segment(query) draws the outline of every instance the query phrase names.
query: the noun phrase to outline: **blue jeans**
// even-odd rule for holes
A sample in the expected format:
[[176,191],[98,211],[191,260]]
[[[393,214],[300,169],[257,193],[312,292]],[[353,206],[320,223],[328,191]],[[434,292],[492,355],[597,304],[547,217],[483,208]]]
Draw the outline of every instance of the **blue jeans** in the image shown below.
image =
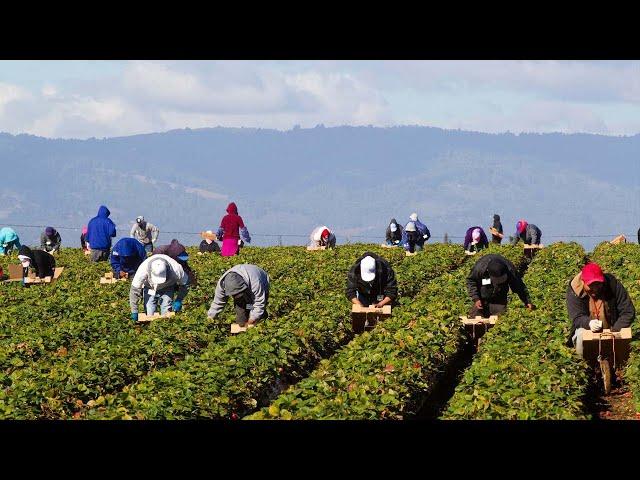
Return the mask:
[[146,243],[148,244],[144,244],[145,251],[148,253],[151,253],[153,251],[153,247],[154,248],[152,243]]
[[147,315],[153,315],[156,311],[158,300],[160,300],[160,314],[164,315],[169,312],[172,306],[173,300],[176,290],[175,285],[170,287],[156,291],[156,295],[152,296],[148,294],[148,288],[144,288],[144,302]]

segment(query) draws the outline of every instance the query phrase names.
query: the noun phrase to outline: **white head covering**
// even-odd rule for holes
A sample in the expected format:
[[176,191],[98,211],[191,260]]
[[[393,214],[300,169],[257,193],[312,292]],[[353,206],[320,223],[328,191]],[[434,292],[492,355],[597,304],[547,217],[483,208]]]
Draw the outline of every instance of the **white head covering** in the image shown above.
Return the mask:
[[472,240],[477,241],[479,241],[481,236],[479,227],[477,228],[472,231]]
[[361,273],[361,277],[363,281],[368,282],[372,281],[375,277],[376,268],[375,264],[375,260],[372,256],[367,256],[362,259],[360,266]]
[[411,214],[409,218],[410,218],[410,220],[414,222],[417,221],[418,217],[417,212],[416,214],[415,212]]
[[166,282],[167,276],[167,265],[165,261],[161,259],[156,259],[151,264],[151,282],[155,285],[159,285]]
[[31,259],[29,257],[22,255],[18,255],[18,257],[23,267],[27,267],[30,266]]
[[322,232],[329,227],[323,226],[320,227],[316,228],[313,233],[313,240],[316,241],[320,241]]
[[390,231],[393,232],[397,231],[397,225],[395,223],[391,223],[390,226]]
[[415,232],[416,230],[415,224],[414,222],[410,222],[406,225],[405,229],[406,231],[411,232]]

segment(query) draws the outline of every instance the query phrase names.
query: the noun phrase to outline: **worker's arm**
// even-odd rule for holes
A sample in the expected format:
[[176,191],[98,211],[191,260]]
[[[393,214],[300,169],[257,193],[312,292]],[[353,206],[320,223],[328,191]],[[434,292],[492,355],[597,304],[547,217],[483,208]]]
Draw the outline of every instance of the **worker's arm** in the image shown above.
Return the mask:
[[110,233],[109,232],[110,237],[116,237],[117,233],[116,230],[116,226],[114,222],[109,219]]
[[215,318],[224,308],[226,304],[227,298],[224,291],[221,286],[221,281],[219,280],[216,288],[214,298],[208,311],[206,315],[210,318]]
[[523,303],[528,306],[532,304],[529,296],[528,290],[524,282],[517,272],[509,270],[509,285],[512,291],[517,294]]
[[396,299],[398,295],[398,290],[396,277],[394,272],[392,268],[388,266],[387,282],[384,288],[384,292],[385,298],[383,301],[378,303],[379,306],[385,305]]
[[142,298],[142,294],[143,286],[147,279],[147,273],[146,268],[139,267],[132,281],[130,292],[130,307],[132,313],[138,313],[138,304]]
[[531,237],[531,244],[534,245],[538,245],[540,242],[540,233],[541,233],[538,228],[532,228]]
[[357,297],[357,285],[355,279],[355,267],[352,267],[348,274],[347,279],[347,283],[345,293],[348,300],[357,305],[362,305],[362,304]]
[[268,284],[261,282],[257,282],[256,286],[252,281],[252,292],[254,296],[253,307],[249,314],[249,321],[255,321],[262,317],[266,308],[266,302],[268,291]]
[[151,236],[152,236],[151,240],[154,245],[156,244],[158,237],[160,232],[158,227],[152,224],[151,225]]
[[575,329],[580,328],[589,329],[590,313],[588,307],[588,299],[584,300],[575,295],[571,286],[571,283],[567,287],[566,298],[567,310],[569,318],[572,322]]
[[612,331],[620,331],[620,329],[629,327],[635,318],[635,308],[631,299],[622,283],[618,282],[616,290],[614,293],[616,298],[616,302],[618,314],[618,318],[614,323],[611,328]]
[[245,226],[240,229],[240,233],[243,240],[248,243],[251,243],[251,238],[249,234],[248,230]]
[[423,236],[424,240],[427,241],[430,239],[431,235],[429,230],[427,226],[425,224],[424,226],[425,230],[425,234]]
[[480,300],[480,295],[477,284],[478,283],[476,270],[474,265],[471,271],[466,280],[467,291],[473,302]]
[[114,275],[116,279],[119,278],[121,267],[121,257],[119,254],[119,252],[114,249],[111,254],[110,257],[110,262]]

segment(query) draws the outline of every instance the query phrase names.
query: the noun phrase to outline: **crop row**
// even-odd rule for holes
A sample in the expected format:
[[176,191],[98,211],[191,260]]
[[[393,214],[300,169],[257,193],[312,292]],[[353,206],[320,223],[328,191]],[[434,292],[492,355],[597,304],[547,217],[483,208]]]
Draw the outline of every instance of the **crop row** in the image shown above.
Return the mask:
[[516,309],[517,299],[512,299],[509,310],[485,336],[483,344],[471,366],[464,374],[443,416],[447,419],[585,419],[584,405],[587,385],[586,364],[565,343],[570,330],[570,322],[567,318],[565,298],[567,284],[585,263],[585,252],[581,246],[573,242],[568,244],[556,243],[540,251],[530,266],[524,278],[536,310]]
[[[196,353],[210,344],[227,338],[231,313],[213,321],[206,319],[206,310],[219,275],[232,264],[242,262],[256,263],[271,273],[274,281],[270,299],[270,312],[274,317],[285,316],[303,302],[313,298],[323,287],[319,272],[332,268],[331,261],[326,266],[301,249],[274,248],[270,249],[247,249],[233,262],[217,257],[194,257],[193,266],[199,276],[199,285],[190,292],[185,303],[185,312],[179,315],[179,320],[155,322],[149,326],[135,327],[128,322],[128,285],[124,283],[111,286],[121,290],[121,300],[110,306],[112,311],[98,311],[88,326],[78,322],[78,326],[92,331],[92,337],[79,343],[71,334],[71,348],[61,347],[54,353],[4,377],[7,388],[0,394],[0,407],[7,418],[63,418],[80,410],[86,401],[117,390],[145,375],[150,370],[172,364],[190,354]],[[340,249],[340,253],[327,252],[326,257],[352,261],[358,253],[358,247],[351,246]],[[206,262],[210,268],[202,270],[199,265]],[[396,253],[393,262],[404,258]],[[96,287],[87,285],[86,293]]]
[[[271,404],[248,418],[258,419],[401,419],[415,415],[441,379],[448,365],[463,348],[466,337],[460,325],[459,315],[465,314],[470,305],[464,282],[472,265],[468,261],[464,267],[441,276],[428,283],[414,299],[395,311],[392,317],[370,332],[361,335],[330,359],[322,361],[317,369],[307,378],[285,392]],[[486,253],[500,253],[515,263],[517,268],[524,269],[526,262],[521,248],[492,246]]]
[[[343,296],[346,274],[352,261],[325,273],[326,281],[333,285],[326,293],[299,307],[287,317],[267,321],[249,331],[222,344],[213,344],[197,358],[188,358],[173,367],[153,372],[138,383],[125,388],[122,392],[96,399],[86,416],[90,418],[235,418],[249,413],[268,402],[288,384],[296,382],[305,377],[320,361],[353,338],[349,317],[350,305]],[[465,258],[461,246],[433,245],[417,256],[408,258],[395,268],[399,283],[402,305],[407,304],[425,282],[459,266]]]
[[[599,245],[592,254],[591,260],[601,265],[605,273],[612,273],[623,283],[636,307],[637,313],[640,312],[640,245],[628,243],[624,244],[612,245],[607,242]],[[632,393],[636,412],[640,412],[640,344],[638,324],[637,318],[632,324],[633,339],[629,359],[624,372],[624,378]]]

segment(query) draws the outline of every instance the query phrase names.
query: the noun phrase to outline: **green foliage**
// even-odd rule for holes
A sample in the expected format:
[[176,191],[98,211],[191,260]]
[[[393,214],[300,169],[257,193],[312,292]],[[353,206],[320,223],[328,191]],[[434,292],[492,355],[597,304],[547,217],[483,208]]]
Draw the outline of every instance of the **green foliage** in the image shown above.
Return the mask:
[[513,298],[508,311],[485,336],[483,345],[470,368],[465,372],[444,416],[445,419],[580,419],[585,418],[583,401],[587,385],[586,365],[573,350],[564,346],[572,325],[567,318],[565,297],[567,284],[585,263],[585,253],[581,246],[573,242],[568,244],[556,243],[540,251],[531,264],[524,279],[537,310],[531,311],[515,307]]

